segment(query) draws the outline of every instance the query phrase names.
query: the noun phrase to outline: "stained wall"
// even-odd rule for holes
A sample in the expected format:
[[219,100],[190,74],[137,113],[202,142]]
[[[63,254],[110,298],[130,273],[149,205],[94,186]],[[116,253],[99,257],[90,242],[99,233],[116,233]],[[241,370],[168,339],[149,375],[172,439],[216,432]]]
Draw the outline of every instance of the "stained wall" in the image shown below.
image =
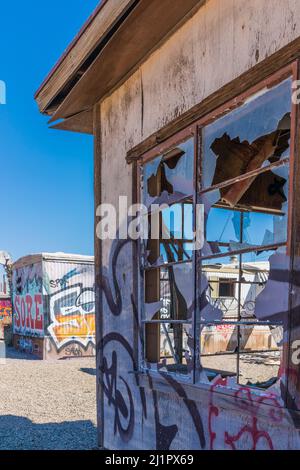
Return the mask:
[[[221,379],[199,387],[193,387],[172,376],[161,374],[154,380],[151,376],[134,374],[142,346],[139,307],[136,300],[132,256],[133,242],[107,240],[102,242],[102,277],[99,281],[103,295],[102,312],[104,359],[98,366],[101,370],[104,395],[104,423],[98,423],[104,429],[104,447],[111,449],[270,449],[300,448],[299,432],[289,411],[284,409],[280,390],[276,387],[260,395],[250,393],[247,387],[241,387],[230,394],[217,392]],[[149,57],[129,79],[101,103],[101,185],[102,203],[109,203],[117,207],[119,195],[127,195],[130,204],[132,192],[132,167],[125,162],[126,152],[169,122],[299,36],[300,32],[300,3],[296,0],[252,0],[209,0],[202,8]],[[124,217],[121,224],[129,223]]]

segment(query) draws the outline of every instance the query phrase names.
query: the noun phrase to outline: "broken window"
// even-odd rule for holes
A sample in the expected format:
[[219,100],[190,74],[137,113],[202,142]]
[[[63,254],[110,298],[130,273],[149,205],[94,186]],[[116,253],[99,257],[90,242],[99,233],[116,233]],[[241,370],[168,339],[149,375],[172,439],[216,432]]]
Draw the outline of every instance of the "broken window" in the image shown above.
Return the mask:
[[[146,265],[151,266],[161,262],[168,263],[191,260],[193,248],[193,200],[188,198],[183,201],[170,205],[150,213],[149,216],[149,236],[145,243],[144,249],[145,253],[145,261]],[[154,230],[154,224],[156,227]]]
[[193,194],[194,153],[193,142],[193,138],[174,148],[162,155],[157,157],[153,160],[145,165],[143,171],[143,186],[142,190],[143,198],[143,204],[149,207],[153,204],[160,204],[164,203],[171,204],[172,202],[179,201]]
[[199,321],[201,334],[200,349],[200,364],[211,373],[214,368],[223,376],[234,376],[238,384],[266,388],[276,382],[279,373],[283,336],[283,315],[276,315],[275,303],[283,304],[281,312],[287,311],[288,288],[272,292],[273,298],[269,298],[270,285],[269,281],[273,276],[271,262],[273,256],[285,256],[288,239],[290,135],[291,137],[291,79],[287,80],[269,90],[264,90],[230,113],[202,129],[202,176],[200,198],[205,208],[205,243],[200,255],[201,263],[200,291],[204,293],[201,297]]
[[[283,352],[284,324],[288,308],[288,288],[290,193],[289,171],[291,158],[292,94],[292,79],[286,78],[282,82],[263,89],[243,102],[240,106],[202,127],[196,125],[194,136],[141,166],[141,188],[142,202],[148,207],[149,223],[149,239],[142,242],[143,295],[144,367],[174,373],[186,374],[194,382],[204,379],[210,381],[219,375],[231,378],[235,383],[265,389],[272,385],[278,380]],[[204,244],[198,252],[194,250],[195,202],[204,205],[204,218],[199,229],[204,232]],[[196,131],[199,138],[200,146],[195,145]],[[152,239],[155,229],[158,236]],[[157,209],[162,204],[167,205]]]
[[193,253],[192,246],[193,239],[194,143],[192,138],[144,165],[142,190],[143,202],[148,208],[149,222],[149,238],[142,246],[144,261],[144,310],[143,319],[145,338],[144,360],[146,365],[180,373],[187,374],[189,361],[191,354],[188,340],[192,324],[194,304],[194,272],[192,260]]
[[[229,113],[207,126],[203,130],[202,189],[218,185],[259,169],[269,166],[280,165],[282,161],[289,160],[290,143],[291,111],[291,94],[292,80],[288,79],[269,90],[265,89],[259,92],[256,96],[252,96],[240,107]],[[230,203],[234,202],[246,185],[240,185],[236,182],[234,194],[231,194]]]

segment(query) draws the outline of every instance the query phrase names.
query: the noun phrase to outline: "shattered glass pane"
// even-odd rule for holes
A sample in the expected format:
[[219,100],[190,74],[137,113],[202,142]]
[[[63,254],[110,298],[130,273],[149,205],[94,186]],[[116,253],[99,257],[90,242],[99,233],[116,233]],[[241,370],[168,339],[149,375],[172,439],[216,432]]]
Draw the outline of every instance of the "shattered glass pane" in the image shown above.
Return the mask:
[[193,194],[194,180],[193,182],[194,166],[194,139],[192,138],[163,155],[144,165],[143,176],[143,181],[142,202],[149,208],[152,204],[173,203]]
[[252,252],[242,255],[242,304],[243,306],[241,314],[245,318],[253,316],[258,320],[280,323],[286,322],[289,308],[289,281],[290,261],[289,257],[286,253],[286,247],[282,247],[276,250],[257,252]]
[[289,157],[290,147],[290,128],[292,79],[288,79],[271,89],[267,89],[250,98],[241,106],[204,128],[203,137],[202,188],[206,188],[239,176],[251,171]]
[[158,269],[153,269],[145,271],[145,315],[144,319],[147,321],[156,320],[180,320],[182,321],[191,319],[194,307],[194,281],[193,266],[191,262],[167,267],[163,267]]
[[174,204],[156,213],[149,216],[149,236],[145,243],[145,251],[146,253],[145,266],[157,266],[166,263],[185,261],[192,259],[194,235],[193,232],[193,205],[192,200],[180,203]]
[[[176,324],[168,323],[160,323],[156,324],[145,324],[145,336],[150,339],[146,344],[145,358],[146,362],[151,364],[153,363],[157,364],[158,370],[169,372],[176,372],[182,374],[188,374],[192,367],[191,351],[189,346],[191,339],[191,325],[183,323]],[[155,330],[155,336],[152,335],[152,341],[150,341],[151,333]]]
[[239,383],[243,385],[254,386],[260,388],[268,388],[276,383],[279,375],[282,351],[282,347],[277,346],[282,343],[283,335],[283,330],[276,326],[252,325],[254,326],[241,326],[240,329]]
[[247,179],[221,189],[202,194],[201,201],[205,207],[205,241],[201,256],[207,256],[240,250],[258,246],[276,245],[287,241],[288,202],[288,190],[289,186],[288,173],[288,165],[283,166],[261,174],[255,178]]

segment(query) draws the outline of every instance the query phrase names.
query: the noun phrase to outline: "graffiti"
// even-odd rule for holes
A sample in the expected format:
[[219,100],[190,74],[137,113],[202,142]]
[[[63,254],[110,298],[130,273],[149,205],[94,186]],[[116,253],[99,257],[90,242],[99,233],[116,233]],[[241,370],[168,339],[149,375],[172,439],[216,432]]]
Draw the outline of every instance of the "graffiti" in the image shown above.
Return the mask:
[[73,345],[74,346],[66,347],[65,349],[65,353],[67,356],[82,357],[83,353],[82,354],[82,350],[79,346]]
[[42,305],[43,303],[41,294],[35,294],[33,297],[30,293],[25,295],[16,295],[14,302],[15,313],[14,326],[14,331],[20,333],[43,334],[43,309]]
[[233,450],[237,450],[236,444],[239,439],[246,433],[250,434],[253,441],[253,445],[251,450],[256,450],[258,443],[260,439],[265,439],[267,443],[267,447],[271,450],[273,450],[273,444],[271,439],[268,433],[264,431],[259,431],[257,427],[257,418],[253,417],[253,422],[252,426],[246,425],[240,430],[236,436],[232,436],[227,432],[225,432],[225,443],[229,444]]
[[[172,374],[166,372],[163,368],[157,367],[156,376],[160,378],[171,399],[174,411],[179,401],[184,405],[181,409],[180,418],[175,413],[168,418],[171,422],[165,423],[164,401],[163,394],[157,389],[153,375],[150,371],[145,370],[144,376],[148,382],[148,388],[144,381],[141,387],[135,350],[129,343],[124,333],[115,331],[107,333],[97,346],[103,350],[102,364],[98,364],[102,388],[108,405],[107,410],[112,409],[113,433],[115,437],[119,436],[125,444],[134,442],[136,428],[141,425],[152,426],[154,445],[157,450],[166,450],[178,445],[183,435],[181,426],[183,422],[191,421],[195,432],[191,432],[193,447],[205,449],[275,449],[274,431],[289,422],[288,413],[284,409],[283,397],[287,390],[281,390],[284,378],[279,375],[276,383],[257,394],[251,387],[237,384],[233,378],[217,376],[210,383],[209,402],[207,408],[201,408],[197,402],[189,398],[185,385]],[[128,242],[123,240],[114,244],[111,257],[111,269],[102,268],[102,277],[97,275],[96,282],[102,291],[112,318],[125,316],[128,322],[131,317],[139,342],[139,349],[144,350],[143,327],[140,322],[139,313],[134,301],[134,295],[122,282],[128,279],[126,264],[120,269],[121,263],[129,257],[125,249]],[[256,301],[256,313],[266,311],[262,307],[275,275],[271,261],[270,279]],[[275,303],[272,309],[268,309],[267,317],[287,316],[282,306]],[[230,413],[219,397],[225,395],[219,391],[219,387],[226,389],[227,398],[225,400],[230,407]],[[280,269],[280,282],[285,283],[284,269]],[[143,419],[139,414],[138,393],[143,412]],[[226,326],[220,325],[220,331],[224,331]],[[153,420],[153,424],[146,425],[148,420]],[[150,394],[144,394],[147,388]],[[122,269],[127,273],[122,276]],[[131,376],[129,371],[135,371]],[[151,401],[147,399],[151,395]]]
[[[117,365],[118,355],[116,350],[113,350],[110,365],[106,356],[104,355],[102,366],[100,363],[100,370],[102,373],[102,384],[104,393],[108,401],[109,407],[113,406],[115,415],[114,422],[114,435],[118,433],[124,442],[128,442],[132,437],[134,431],[133,426],[135,416],[133,394],[126,380],[117,373]],[[123,301],[120,288],[117,277],[117,264],[119,255],[130,240],[123,240],[118,242],[112,260],[112,273],[115,296],[115,300],[111,291],[108,277],[102,275],[102,277],[97,276],[97,281],[103,291],[111,312],[115,316],[119,316],[123,311]],[[154,389],[151,375],[146,373],[152,395],[155,424],[156,434],[156,449],[160,450],[169,449],[178,432],[178,427],[175,423],[168,426],[162,424],[159,411],[159,401],[157,391]],[[166,381],[171,387],[178,397],[182,399],[191,418],[196,430],[201,448],[205,448],[206,443],[203,423],[197,407],[194,401],[189,399],[182,385],[169,375],[162,371],[158,371],[160,377]],[[126,349],[131,359],[133,370],[137,371],[138,367],[134,359],[134,355],[133,350],[124,337],[118,333],[109,333],[98,346],[104,350],[107,345],[112,341],[119,343]],[[139,341],[143,344],[142,330],[139,323],[138,313],[131,293],[131,315],[132,315],[138,330]],[[147,408],[145,399],[144,390],[140,388],[141,399],[144,416],[147,417]],[[118,380],[121,381],[121,385],[128,398],[126,402],[117,385]],[[120,414],[123,418],[127,418],[126,426],[120,424]],[[139,384],[138,375],[135,373],[138,386]]]
[[172,376],[162,372],[160,372],[161,376],[165,378],[165,379],[171,386],[175,391],[179,397],[183,399],[184,404],[185,404],[194,424],[199,440],[200,445],[203,450],[206,445],[203,423],[200,414],[196,405],[194,401],[189,399],[185,391],[183,386],[172,377]]
[[12,308],[11,301],[9,300],[0,300],[0,317],[1,319],[6,318],[11,318],[12,316]]
[[59,278],[55,280],[50,280],[50,287],[54,289],[58,288],[63,289],[64,289],[68,286],[70,281],[73,277],[85,272],[87,270],[85,269],[86,268],[82,269],[75,268],[71,270],[61,278]]
[[94,289],[90,288],[83,288],[83,284],[79,283],[56,292],[50,296],[50,317],[51,323],[48,330],[58,349],[75,340],[84,346],[87,346],[89,342],[94,342],[95,328],[95,312],[94,308],[95,304]]
[[[252,390],[248,387],[243,386],[239,386],[233,395],[232,402],[236,411],[242,411],[248,422],[234,433],[231,433],[222,426],[223,421],[222,416],[225,410],[213,403],[218,387],[231,387],[228,378],[223,378],[219,376],[215,378],[210,388],[210,399],[208,421],[208,427],[210,438],[210,450],[214,450],[220,448],[222,443],[229,446],[232,450],[243,449],[255,450],[259,448],[267,448],[273,451],[273,444],[272,439],[268,431],[259,427],[260,406],[267,405],[268,422],[274,425],[280,425],[284,419],[284,412],[282,406],[282,400],[280,394],[280,390],[276,388],[270,389],[262,395],[254,395]],[[215,444],[218,439],[218,444],[215,448]],[[237,418],[236,422],[238,425],[239,421]]]
[[13,276],[13,296],[14,318],[14,323],[13,327],[14,333],[25,335],[43,336],[44,332],[44,315],[42,291],[42,270],[40,265],[30,265],[14,271]]
[[20,337],[19,344],[18,342],[20,350],[31,353],[33,352],[33,344],[31,339],[30,338],[22,337],[21,339]]
[[[108,360],[104,355],[103,359],[103,363],[99,365],[100,371],[102,372],[103,376],[102,384],[104,393],[108,400],[108,405],[113,406],[115,415],[114,420],[114,433],[119,432],[120,435],[125,442],[129,442],[133,433],[135,413],[134,411],[133,396],[129,386],[123,377],[118,374],[118,368],[117,363],[118,357],[116,352],[114,349],[112,352],[111,366],[108,365]],[[99,345],[104,351],[105,347],[114,342],[121,345],[128,354],[134,370],[136,367],[132,348],[129,344],[120,334],[112,332],[103,338]],[[140,395],[144,416],[147,417],[146,403],[143,389],[140,389]],[[139,379],[137,375],[135,378],[137,386],[139,386]],[[124,398],[124,393],[125,391],[128,398],[128,404]],[[121,422],[121,417],[126,420],[125,424]],[[120,387],[117,383],[120,382]]]
[[[134,407],[132,394],[128,384],[122,376],[117,373],[117,355],[114,350],[112,354],[111,366],[109,368],[106,357],[105,359],[104,357],[102,371],[104,375],[104,392],[108,399],[108,405],[111,406],[113,405],[115,410],[114,429],[114,433],[120,432],[119,433],[122,439],[126,442],[130,441],[133,432],[134,414]],[[120,387],[125,386],[122,392],[118,387],[118,381],[121,382]],[[126,425],[122,424],[121,417],[126,421]],[[128,397],[128,404],[127,406],[125,397]]]
[[116,249],[114,251],[112,262],[112,273],[113,283],[115,294],[115,300],[112,292],[109,281],[108,276],[103,275],[101,276],[97,276],[97,282],[99,283],[100,287],[104,293],[107,302],[109,306],[110,312],[115,316],[121,315],[122,311],[122,299],[121,290],[117,278],[117,262],[119,255],[121,251],[127,244],[131,242],[130,240],[123,240],[118,242]]
[[95,306],[94,283],[94,269],[92,258],[88,258],[86,263],[82,257],[80,263],[59,261],[55,260],[39,261],[32,264],[23,266],[13,271],[13,305],[14,309],[13,328],[14,334],[25,337],[28,341],[33,337],[42,338],[39,347],[42,358],[57,358],[89,356],[95,353]]

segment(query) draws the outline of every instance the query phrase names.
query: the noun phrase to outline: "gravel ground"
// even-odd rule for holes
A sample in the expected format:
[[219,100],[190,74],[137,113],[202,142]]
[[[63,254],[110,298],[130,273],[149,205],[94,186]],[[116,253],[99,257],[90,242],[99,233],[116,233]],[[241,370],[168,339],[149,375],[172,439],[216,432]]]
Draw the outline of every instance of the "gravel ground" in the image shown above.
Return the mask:
[[[280,363],[280,353],[276,351],[277,352],[266,352],[247,354],[240,354],[239,370],[240,374],[239,379],[240,384],[245,384],[253,383],[251,384],[268,382],[270,380],[275,380],[278,374]],[[237,355],[220,355],[218,356],[210,356],[202,357],[201,362],[204,367],[226,371],[229,373],[236,374],[237,370]]]
[[71,359],[53,362],[39,361],[25,354],[18,352],[11,348],[7,348],[5,364],[0,364],[0,450],[18,449],[27,450],[31,449],[40,450],[49,449],[58,450],[95,449],[97,445],[95,379],[95,359],[91,358]]

